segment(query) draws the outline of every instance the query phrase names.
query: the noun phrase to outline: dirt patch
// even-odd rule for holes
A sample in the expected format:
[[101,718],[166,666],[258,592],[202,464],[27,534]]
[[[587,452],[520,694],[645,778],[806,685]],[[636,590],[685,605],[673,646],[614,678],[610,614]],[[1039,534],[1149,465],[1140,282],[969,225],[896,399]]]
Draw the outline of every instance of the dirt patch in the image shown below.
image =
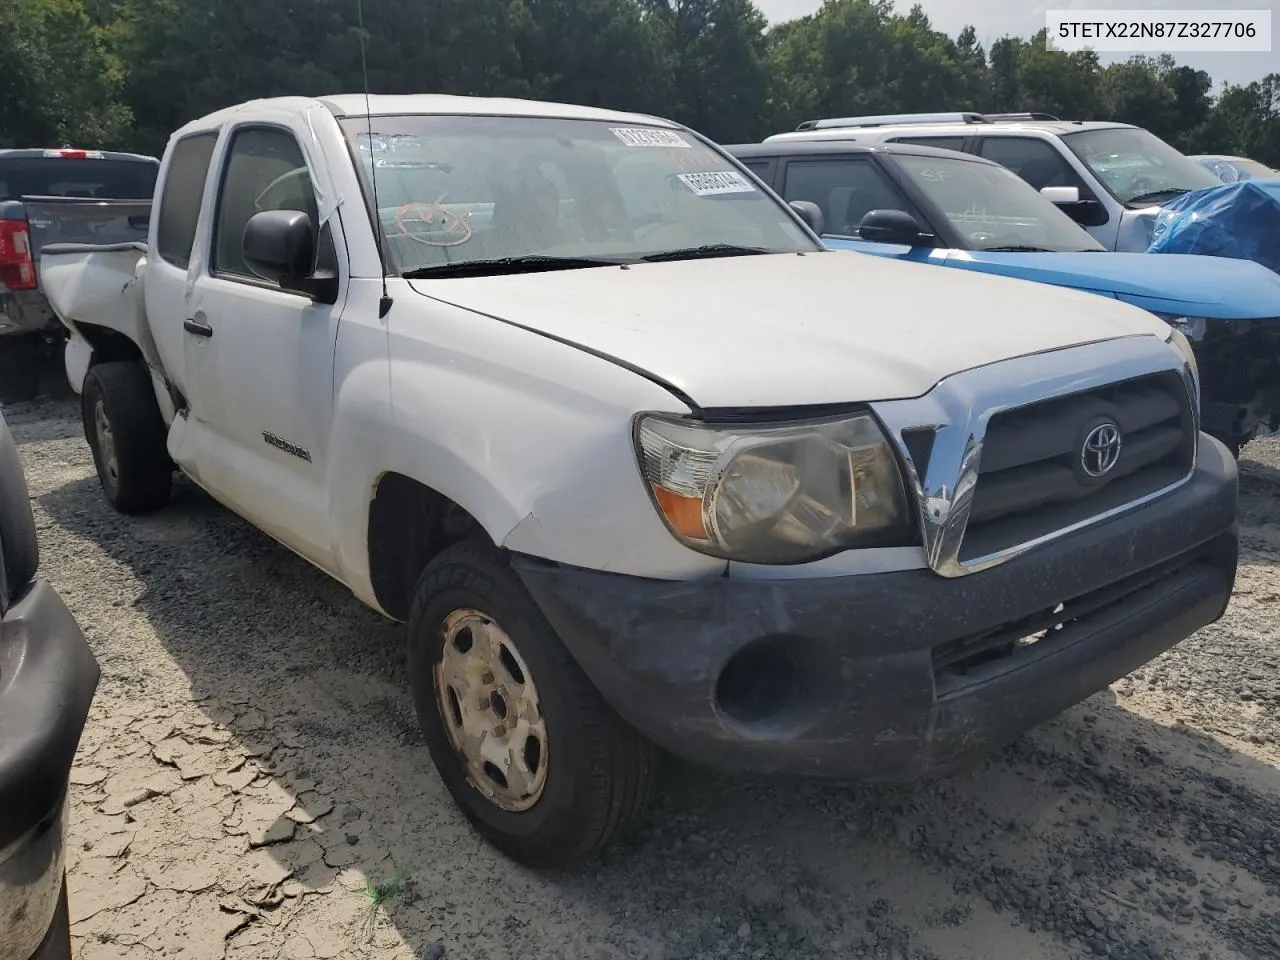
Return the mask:
[[671,762],[660,801],[638,838],[580,874],[540,876],[511,865],[478,840],[448,799],[420,741],[406,687],[402,631],[362,607],[331,581],[184,483],[173,507],[141,520],[114,515],[100,495],[72,402],[54,401],[5,409],[28,471],[42,546],[42,572],[66,598],[102,661],[104,675],[73,778],[73,837],[68,859],[77,957],[83,960],[314,958],[651,958],[979,960],[1105,956],[1124,959],[1280,958],[1280,440],[1269,438],[1246,447],[1241,484],[1242,563],[1237,594],[1225,618],[964,777],[913,787],[875,788],[833,783],[726,778]]

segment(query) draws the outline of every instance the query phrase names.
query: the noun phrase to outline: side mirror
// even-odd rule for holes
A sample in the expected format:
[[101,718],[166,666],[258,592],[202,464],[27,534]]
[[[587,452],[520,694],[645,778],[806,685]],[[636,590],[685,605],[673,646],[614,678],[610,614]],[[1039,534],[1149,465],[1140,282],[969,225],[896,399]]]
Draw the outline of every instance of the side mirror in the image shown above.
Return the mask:
[[309,215],[303,212],[288,210],[273,210],[259,213],[250,218],[246,225],[242,242],[242,250],[245,263],[255,275],[289,289],[311,276],[315,260],[316,244],[314,228]]
[[810,201],[799,200],[790,202],[789,206],[799,215],[815,234],[821,236],[824,230],[824,217],[821,209],[817,204]]
[[888,209],[875,209],[865,214],[859,224],[858,233],[860,239],[872,242],[911,246],[918,246],[924,238],[919,225],[913,216],[905,211]]
[[1081,202],[1080,189],[1075,186],[1046,186],[1039,191],[1041,195],[1051,202],[1057,205],[1068,204],[1075,204]]

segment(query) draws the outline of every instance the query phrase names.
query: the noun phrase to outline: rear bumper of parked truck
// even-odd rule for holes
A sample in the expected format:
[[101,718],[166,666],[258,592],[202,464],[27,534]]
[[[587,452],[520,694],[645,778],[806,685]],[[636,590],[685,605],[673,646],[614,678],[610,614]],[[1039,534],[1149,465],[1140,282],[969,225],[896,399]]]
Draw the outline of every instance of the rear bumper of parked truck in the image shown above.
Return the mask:
[[886,780],[911,779],[960,769],[1117,680],[1223,614],[1230,597],[1237,566],[1235,462],[1223,445],[1203,435],[1198,466],[1191,481],[1153,503],[977,574],[948,580],[927,570],[819,579],[660,581],[586,571],[519,557],[515,566],[548,620],[608,701],[622,716],[656,743],[679,756],[726,769]]
[[5,614],[0,625],[0,960],[70,960],[70,945],[64,871],[68,779],[99,676],[99,666],[69,610],[49,584],[37,580]]

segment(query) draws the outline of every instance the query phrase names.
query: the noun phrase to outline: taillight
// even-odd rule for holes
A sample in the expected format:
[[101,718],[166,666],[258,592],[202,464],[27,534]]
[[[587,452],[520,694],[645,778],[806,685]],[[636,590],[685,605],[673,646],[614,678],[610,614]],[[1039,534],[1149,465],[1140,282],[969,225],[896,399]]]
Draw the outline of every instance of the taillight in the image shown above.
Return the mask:
[[88,158],[97,159],[101,159],[103,155],[101,151],[95,151],[65,147],[58,149],[44,150],[44,156],[48,158],[79,159],[84,159]]
[[31,255],[27,220],[22,220],[0,220],[0,281],[11,290],[27,290],[37,288],[35,267]]

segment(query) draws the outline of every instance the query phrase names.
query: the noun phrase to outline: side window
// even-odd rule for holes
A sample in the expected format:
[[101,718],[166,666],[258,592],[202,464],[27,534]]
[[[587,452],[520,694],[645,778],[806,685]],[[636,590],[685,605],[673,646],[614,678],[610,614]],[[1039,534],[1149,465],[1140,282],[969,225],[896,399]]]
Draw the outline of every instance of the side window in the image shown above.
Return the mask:
[[157,250],[162,259],[183,270],[188,267],[193,246],[208,172],[218,136],[216,132],[191,135],[175,144],[170,160],[157,217]]
[[783,197],[788,202],[802,200],[816,203],[822,209],[825,234],[855,237],[862,218],[871,210],[892,209],[908,212],[920,219],[918,213],[890,180],[873,162],[863,159],[840,159],[836,160],[792,160],[787,164]]
[[1004,166],[1011,170],[1037,190],[1050,186],[1077,186],[1083,190],[1084,185],[1079,177],[1063,156],[1052,146],[1045,141],[1023,137],[988,137],[983,140],[980,150],[980,155]]
[[895,137],[889,142],[901,143],[959,151],[963,151],[966,138],[961,136],[916,136],[912,137]]
[[769,159],[753,159],[751,160],[740,160],[741,163],[754,174],[766,183],[771,183],[772,175],[773,161]]
[[308,170],[300,148],[292,134],[282,129],[266,127],[247,127],[234,132],[223,173],[216,217],[212,270],[217,273],[261,281],[248,268],[243,260],[242,240],[247,221],[257,213],[270,210],[295,210],[309,214],[314,225],[318,217],[317,206]]

